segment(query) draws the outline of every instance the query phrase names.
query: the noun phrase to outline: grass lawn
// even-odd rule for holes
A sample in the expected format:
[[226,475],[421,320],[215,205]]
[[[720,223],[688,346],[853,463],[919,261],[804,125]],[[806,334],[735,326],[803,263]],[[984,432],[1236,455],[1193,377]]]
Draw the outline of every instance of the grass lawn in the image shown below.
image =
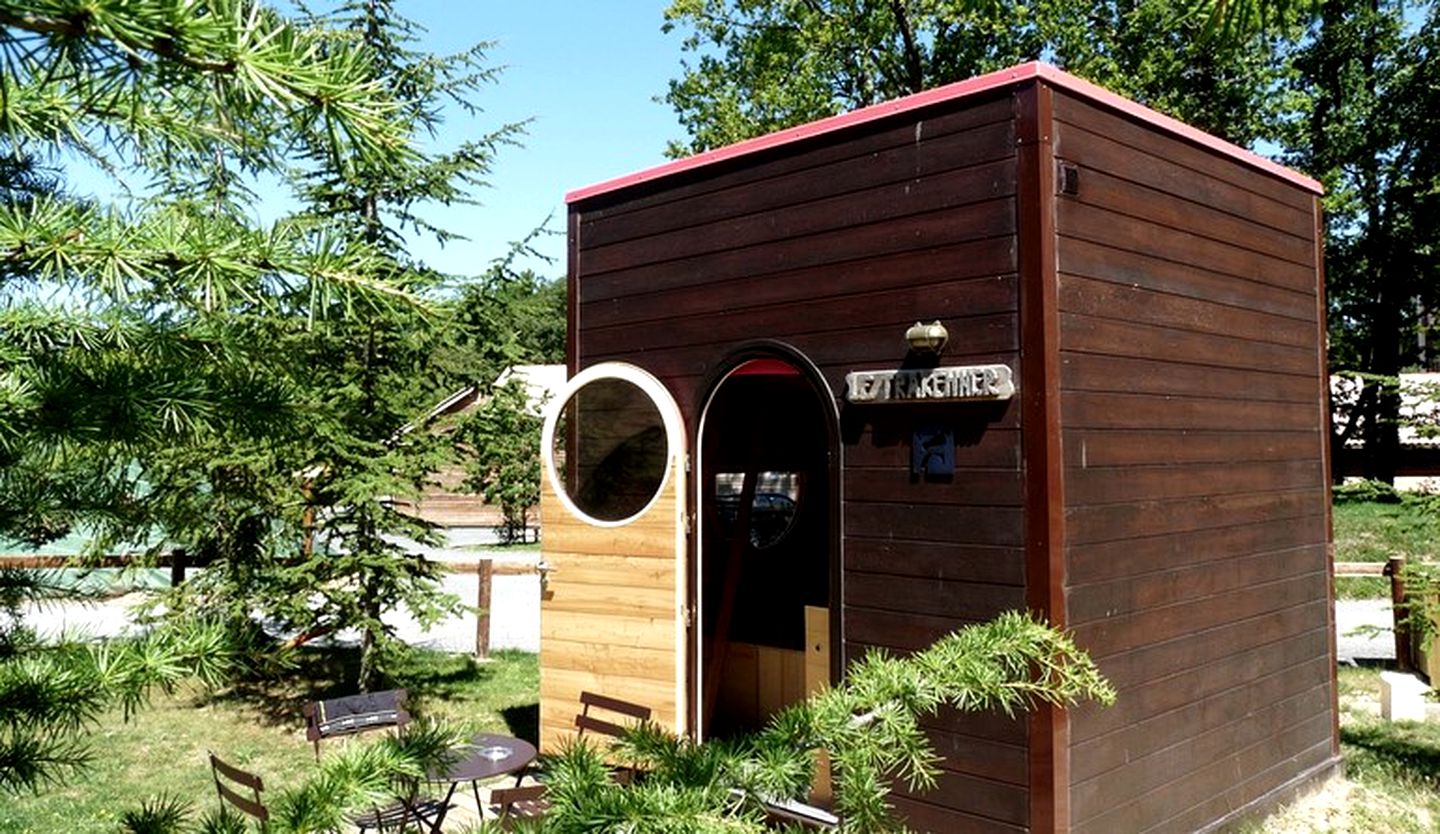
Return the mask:
[[[1411,560],[1440,560],[1440,505],[1427,510],[1424,499],[1405,497],[1398,503],[1383,503],[1372,501],[1343,501],[1335,503],[1333,516],[1336,560],[1340,562],[1385,562],[1392,556],[1399,555]],[[1338,598],[1389,598],[1389,579],[1384,577],[1355,577],[1340,579],[1335,583]]]
[[1387,723],[1379,715],[1380,692],[1379,671],[1371,668],[1342,668],[1339,674],[1341,710],[1341,734],[1346,776],[1326,786],[1324,790],[1274,815],[1262,825],[1245,830],[1258,834],[1311,834],[1316,831],[1337,834],[1431,834],[1440,829],[1440,721]]
[[[118,713],[107,717],[92,738],[94,764],[70,784],[0,801],[0,834],[51,834],[55,832],[115,834],[119,814],[162,792],[188,799],[203,810],[216,802],[206,757],[207,749],[262,775],[269,791],[296,783],[314,770],[313,749],[305,739],[300,707],[308,699],[354,693],[349,684],[359,657],[354,651],[309,652],[283,680],[243,685],[215,693],[187,690],[156,697],[152,705],[126,721]],[[417,652],[396,670],[397,685],[409,688],[413,715],[449,719],[473,731],[490,730],[535,739],[538,723],[538,666],[535,654],[499,651],[491,662],[479,664],[464,655]]]

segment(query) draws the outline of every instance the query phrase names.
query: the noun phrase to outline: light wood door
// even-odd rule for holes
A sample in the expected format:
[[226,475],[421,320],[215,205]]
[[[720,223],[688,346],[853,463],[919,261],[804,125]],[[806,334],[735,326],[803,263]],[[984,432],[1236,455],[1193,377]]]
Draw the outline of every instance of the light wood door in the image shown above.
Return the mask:
[[540,743],[543,752],[552,752],[572,736],[582,690],[650,706],[656,721],[680,734],[687,733],[686,628],[685,436],[679,412],[664,385],[640,368],[622,363],[607,363],[586,369],[571,380],[547,417],[544,433],[541,502],[542,554]]

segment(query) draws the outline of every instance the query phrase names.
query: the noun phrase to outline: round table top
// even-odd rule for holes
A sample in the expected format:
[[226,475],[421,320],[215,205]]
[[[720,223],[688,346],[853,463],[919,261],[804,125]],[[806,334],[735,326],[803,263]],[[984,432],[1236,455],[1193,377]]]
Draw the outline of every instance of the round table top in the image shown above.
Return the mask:
[[458,751],[461,758],[450,767],[447,773],[438,778],[449,782],[477,781],[514,772],[531,763],[537,755],[536,747],[525,740],[505,735],[483,733],[476,736]]

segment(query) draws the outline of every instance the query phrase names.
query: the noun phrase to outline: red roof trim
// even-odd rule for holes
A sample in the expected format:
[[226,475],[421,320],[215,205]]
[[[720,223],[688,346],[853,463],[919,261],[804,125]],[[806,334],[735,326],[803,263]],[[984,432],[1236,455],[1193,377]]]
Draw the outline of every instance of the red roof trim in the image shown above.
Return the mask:
[[1120,112],[1317,194],[1323,193],[1323,186],[1307,176],[1122,97],[1043,62],[1031,62],[970,79],[740,142],[569,192],[564,199],[570,204],[603,194],[810,138],[943,102],[962,98],[1036,78]]

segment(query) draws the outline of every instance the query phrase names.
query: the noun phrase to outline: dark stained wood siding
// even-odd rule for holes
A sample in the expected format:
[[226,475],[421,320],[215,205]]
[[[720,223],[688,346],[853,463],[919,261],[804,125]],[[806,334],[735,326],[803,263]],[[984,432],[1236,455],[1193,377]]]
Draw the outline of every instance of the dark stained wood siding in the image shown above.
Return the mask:
[[[1018,363],[1016,244],[1016,143],[1012,95],[1000,91],[802,144],[586,200],[572,206],[573,368],[618,359],[646,368],[670,387],[693,433],[710,382],[739,347],[758,338],[788,343],[815,363],[836,397],[841,426],[843,528],[842,657],[847,662],[874,646],[901,652],[919,649],[953,629],[1024,605],[1023,491],[1018,410],[1008,405],[846,407],[843,403],[844,377],[851,370],[896,368],[905,357],[904,330],[915,321],[942,319],[951,332],[946,364]],[[1027,738],[1023,722],[998,717],[943,714],[929,723],[944,760],[938,789],[897,802],[914,827],[939,832],[1027,830]],[[911,434],[918,426],[938,423],[955,429],[957,474],[947,481],[918,481],[909,475]]]
[[1194,831],[1270,793],[1334,757],[1329,633],[1323,352],[1313,195],[1060,92],[1054,103],[1056,158],[1079,168],[1079,194],[1059,197],[1057,215],[1068,623],[1120,691],[1114,708],[1072,710],[1071,782],[1072,832]]
[[[774,147],[591,196],[570,207],[571,368],[622,359],[654,372],[674,394],[694,439],[704,398],[729,359],[761,339],[786,343],[813,362],[836,398],[841,446],[841,661],[875,647],[905,653],[1008,608],[1047,607],[1095,657],[1121,693],[1113,709],[1085,705],[1035,722],[944,712],[928,724],[944,763],[937,790],[895,798],[913,828],[938,832],[1194,831],[1268,796],[1334,760],[1322,332],[1315,197],[1297,186],[1055,88],[1053,102],[1031,81]],[[999,404],[848,407],[842,401],[846,372],[899,367],[907,325],[939,318],[951,331],[945,364],[1008,363],[1022,380],[1022,397],[1043,388],[1044,398]],[[911,434],[933,424],[956,431],[958,474],[945,481],[910,476]],[[1080,170],[1078,195],[1054,195],[1050,153]]]

